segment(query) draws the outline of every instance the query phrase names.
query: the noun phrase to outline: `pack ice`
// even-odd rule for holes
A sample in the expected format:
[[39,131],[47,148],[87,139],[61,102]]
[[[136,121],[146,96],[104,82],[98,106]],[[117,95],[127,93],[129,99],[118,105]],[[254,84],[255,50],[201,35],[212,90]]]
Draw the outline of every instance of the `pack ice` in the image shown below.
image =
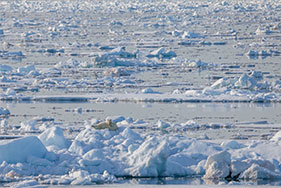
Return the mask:
[[[99,130],[87,126],[72,140],[66,139],[61,128],[57,127],[52,127],[46,130],[38,136],[25,136],[17,139],[9,140],[3,140],[0,142],[1,180],[7,182],[31,179],[35,180],[41,184],[58,184],[85,185],[106,182],[115,182],[117,177],[187,177],[200,176],[205,179],[232,180],[236,180],[249,179],[253,180],[260,179],[276,179],[281,178],[280,165],[281,160],[280,145],[280,131],[271,140],[265,141],[248,141],[243,143],[233,140],[226,140],[220,143],[215,143],[211,141],[198,139],[193,139],[177,135],[163,135],[147,133],[139,134],[127,126],[119,126],[118,130],[112,131],[107,129]],[[133,121],[130,126],[134,125]],[[161,121],[160,124],[166,123]]]

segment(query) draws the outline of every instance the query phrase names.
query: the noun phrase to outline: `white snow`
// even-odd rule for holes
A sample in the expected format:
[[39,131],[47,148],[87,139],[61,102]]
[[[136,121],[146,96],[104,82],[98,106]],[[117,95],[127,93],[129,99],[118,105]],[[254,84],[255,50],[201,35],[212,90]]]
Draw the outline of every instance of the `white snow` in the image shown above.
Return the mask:
[[[245,141],[241,143],[237,141],[225,141],[217,143],[208,140],[194,139],[177,135],[162,135],[147,133],[140,134],[129,128],[121,127],[116,131],[102,130],[96,130],[92,128],[87,128],[82,131],[72,140],[66,139],[61,128],[53,126],[45,131],[37,137],[33,136],[28,136],[17,139],[1,141],[0,146],[0,160],[2,163],[0,169],[4,169],[1,174],[10,172],[12,170],[16,172],[17,176],[28,175],[32,174],[37,175],[41,174],[46,175],[43,182],[62,184],[81,185],[88,185],[98,182],[113,182],[117,181],[115,176],[150,177],[169,176],[167,177],[188,176],[193,176],[197,175],[207,179],[217,179],[221,180],[226,178],[251,179],[277,179],[281,177],[280,169],[281,154],[279,148],[278,132],[270,141]],[[168,123],[159,120],[157,123],[160,129],[171,128]],[[192,122],[184,123],[190,125]]]
[[38,136],[38,137],[44,145],[46,147],[50,147],[48,146],[54,147],[58,149],[62,149],[67,147],[68,146],[68,142],[64,137],[63,130],[59,127],[52,127],[48,129],[47,129],[42,133]]
[[35,136],[28,136],[30,137],[26,137],[13,140],[2,140],[0,143],[0,162],[17,163],[22,163],[27,161],[29,157],[36,157],[41,158],[45,156],[47,152],[46,148],[44,146],[39,139]]

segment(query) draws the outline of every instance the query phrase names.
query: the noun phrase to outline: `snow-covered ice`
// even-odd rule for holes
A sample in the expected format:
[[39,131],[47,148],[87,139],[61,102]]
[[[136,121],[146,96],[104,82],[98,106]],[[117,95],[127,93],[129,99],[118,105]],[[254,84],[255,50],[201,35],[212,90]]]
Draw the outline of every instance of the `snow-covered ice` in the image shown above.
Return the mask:
[[[1,141],[1,176],[3,180],[10,181],[14,178],[25,176],[32,179],[36,179],[38,183],[85,185],[102,182],[116,182],[118,177],[183,177],[201,176],[205,179],[234,180],[252,179],[278,179],[281,177],[279,140],[275,138],[279,136],[279,131],[270,141],[249,141],[241,143],[234,141],[219,143],[207,140],[193,139],[177,135],[160,135],[148,133],[140,134],[127,127],[121,126],[115,131],[111,131],[107,129],[101,130],[97,130],[93,128],[87,128],[82,131],[72,140],[66,139],[61,129],[54,127],[48,129],[38,136],[26,136],[13,140]],[[12,171],[15,175],[11,176]],[[157,124],[163,124],[162,121]]]

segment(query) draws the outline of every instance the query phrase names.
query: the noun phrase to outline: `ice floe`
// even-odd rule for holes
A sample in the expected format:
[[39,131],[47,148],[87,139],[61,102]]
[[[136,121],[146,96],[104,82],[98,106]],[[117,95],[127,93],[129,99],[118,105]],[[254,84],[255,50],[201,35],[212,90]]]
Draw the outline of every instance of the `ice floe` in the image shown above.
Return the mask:
[[[249,141],[241,143],[237,141],[225,141],[221,143],[214,143],[208,140],[192,139],[187,137],[172,135],[166,135],[166,136],[148,133],[139,134],[130,128],[121,126],[118,130],[112,131],[107,129],[99,130],[91,128],[87,128],[82,131],[72,140],[66,139],[61,128],[55,127],[51,127],[38,136],[27,136],[12,140],[1,141],[1,174],[12,179],[19,176],[34,177],[38,177],[37,182],[42,183],[76,185],[89,185],[95,183],[115,182],[117,177],[123,176],[140,177],[158,177],[165,176],[170,177],[185,176],[190,177],[196,175],[202,176],[206,179],[226,179],[230,180],[249,179],[277,179],[281,177],[280,161],[281,161],[279,150],[274,150],[279,147],[279,131],[270,141]],[[162,121],[158,121],[158,128],[170,128],[169,124]]]

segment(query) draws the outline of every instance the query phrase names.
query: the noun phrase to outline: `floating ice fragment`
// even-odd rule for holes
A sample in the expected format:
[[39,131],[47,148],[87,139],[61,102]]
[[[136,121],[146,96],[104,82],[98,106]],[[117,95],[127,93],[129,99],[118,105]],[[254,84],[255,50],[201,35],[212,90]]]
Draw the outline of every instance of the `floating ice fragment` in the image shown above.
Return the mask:
[[118,48],[113,49],[109,52],[103,55],[109,56],[113,56],[123,58],[136,58],[137,54],[137,52],[131,53],[126,51],[126,47],[122,46],[120,47],[116,47]]
[[21,67],[17,69],[17,73],[21,74],[22,75],[26,75],[30,73],[32,71],[36,71],[35,66],[33,65],[26,65],[28,66]]
[[267,27],[263,27],[259,26],[256,31],[256,35],[261,35],[266,34],[267,35],[271,33],[273,31],[269,30],[271,29]]
[[60,149],[67,148],[68,146],[68,142],[65,138],[63,132],[63,130],[59,127],[53,127],[46,130],[38,136],[38,137],[46,147],[51,146],[55,147],[55,149]]
[[11,112],[7,109],[2,107],[0,107],[0,115],[9,115],[10,113]]
[[183,35],[185,33],[182,31],[174,30],[176,31],[172,31],[172,36],[179,37]]
[[105,71],[104,72],[105,75],[113,76],[117,77],[124,76],[128,76],[132,73],[130,71],[120,68],[113,68],[109,69]]
[[251,72],[250,76],[254,78],[258,81],[263,80],[263,73],[260,71],[255,71]]
[[5,52],[1,55],[3,55],[3,57],[10,58],[23,58],[24,56],[22,52],[21,51],[18,51],[14,52]]
[[208,158],[205,165],[206,172],[203,178],[210,179],[220,179],[228,177],[230,174],[231,161],[231,157],[230,153],[226,151],[222,151],[222,152],[217,153],[208,157]]
[[5,65],[0,64],[0,72],[11,72],[13,69],[11,66]]
[[163,175],[165,171],[166,167],[166,161],[168,157],[170,154],[170,149],[169,144],[166,139],[161,139],[153,137],[144,142],[140,147],[133,152],[133,153],[129,158],[129,165],[133,167],[127,169],[128,173],[133,176],[140,177],[155,177]]
[[239,178],[244,179],[262,179],[277,179],[281,178],[281,174],[279,174],[266,168],[262,167],[259,165],[254,163],[251,167],[244,171],[239,177]]
[[161,120],[158,120],[157,124],[158,128],[163,129],[169,128],[171,125],[170,124],[165,122]]
[[187,64],[188,67],[197,68],[203,69],[210,68],[214,67],[214,66],[213,64],[204,62],[200,60],[196,60],[198,61],[192,61],[184,64]]
[[156,57],[159,58],[172,58],[177,56],[175,52],[171,51],[166,51],[163,47],[161,48],[160,48],[151,52],[146,56],[150,58]]
[[38,188],[43,187],[35,180],[23,180],[23,181],[16,183],[11,186],[14,188],[26,188],[24,187],[30,188],[35,187],[33,188]]
[[233,160],[231,163],[231,177],[235,179],[238,176],[243,172],[248,169],[251,165],[249,162],[245,161],[237,160]]
[[234,84],[235,87],[243,89],[252,89],[256,86],[257,82],[256,80],[246,74],[243,74]]
[[220,95],[224,93],[226,91],[223,89],[215,89],[211,87],[207,87],[202,90],[202,94],[207,95],[213,96],[218,95]]
[[0,82],[15,82],[15,81],[10,79],[5,76],[1,76],[3,77],[0,77]]
[[196,33],[188,31],[189,32],[185,31],[182,36],[183,39],[188,38],[204,38],[205,36],[198,33]]
[[5,93],[6,95],[11,96],[15,96],[16,95],[16,91],[14,89],[10,88],[8,88]]
[[270,50],[259,50],[261,51],[255,50],[251,50],[245,54],[248,56],[249,56],[250,59],[255,59],[259,57],[264,58],[269,57],[267,56],[272,56],[280,53],[278,52],[277,52]]
[[269,140],[273,141],[276,141],[277,142],[281,140],[281,131],[279,131]]
[[0,127],[3,129],[5,129],[9,127],[8,122],[6,119],[2,119],[0,122]]
[[76,170],[78,171],[73,171],[69,173],[69,176],[74,179],[71,183],[71,185],[89,185],[93,184],[91,182],[91,178],[89,172],[84,170]]
[[189,120],[184,123],[181,123],[181,128],[192,129],[199,128],[199,125],[193,120]]
[[83,110],[82,107],[79,107],[74,110],[79,114],[82,114]]
[[70,59],[65,62],[60,62],[54,66],[56,67],[54,68],[71,68],[78,67],[80,63],[75,59],[72,58]]
[[33,132],[38,130],[37,126],[36,128],[37,122],[36,120],[28,120],[30,121],[21,122],[20,126],[21,124],[21,126],[20,130],[24,132]]
[[161,94],[161,92],[154,91],[154,90],[150,88],[144,88],[146,89],[142,89],[141,92],[141,93],[148,94]]

